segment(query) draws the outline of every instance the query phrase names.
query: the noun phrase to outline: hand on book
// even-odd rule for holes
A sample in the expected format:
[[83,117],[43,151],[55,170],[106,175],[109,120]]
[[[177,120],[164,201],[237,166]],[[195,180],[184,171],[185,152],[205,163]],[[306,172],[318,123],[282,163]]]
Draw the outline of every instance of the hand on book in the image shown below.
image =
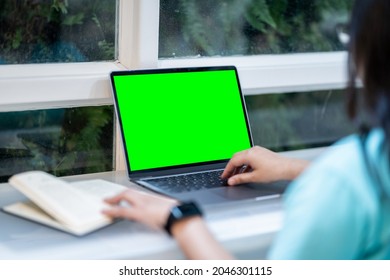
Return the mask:
[[138,191],[129,189],[111,198],[105,199],[105,201],[113,206],[111,208],[103,210],[104,214],[112,218],[123,218],[139,222],[154,228],[159,229],[163,228],[169,215],[171,208],[178,204],[178,201],[158,195]]

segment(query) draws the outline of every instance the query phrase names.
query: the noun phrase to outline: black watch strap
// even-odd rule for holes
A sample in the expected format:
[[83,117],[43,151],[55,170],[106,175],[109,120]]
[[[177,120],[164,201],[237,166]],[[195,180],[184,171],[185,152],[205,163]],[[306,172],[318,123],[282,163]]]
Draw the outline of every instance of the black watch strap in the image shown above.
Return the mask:
[[178,221],[182,220],[189,217],[196,216],[203,216],[202,212],[199,208],[195,202],[186,202],[172,208],[171,211],[164,228],[169,233],[167,234],[172,235],[171,230],[172,226]]

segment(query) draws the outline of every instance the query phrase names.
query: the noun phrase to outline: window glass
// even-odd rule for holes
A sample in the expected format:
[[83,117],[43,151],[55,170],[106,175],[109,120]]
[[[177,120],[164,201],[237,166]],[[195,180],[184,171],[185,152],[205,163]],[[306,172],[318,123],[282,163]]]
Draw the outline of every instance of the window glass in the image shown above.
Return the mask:
[[326,91],[289,93],[281,94],[270,94],[251,96],[245,97],[254,140],[255,144],[269,148],[276,151],[286,151],[290,150],[328,146],[343,137],[353,132],[353,127],[346,116],[344,102],[344,90],[328,90]]
[[3,0],[0,3],[0,64],[63,62],[79,62],[109,60],[115,60],[116,1],[110,0],[27,0],[20,1]]
[[348,21],[348,16],[353,0],[324,0],[318,1],[304,0],[160,0],[160,37],[159,54],[160,58],[167,58],[189,56],[219,56],[265,54],[331,51],[343,50],[347,39],[345,32],[345,26]]
[[43,170],[59,176],[107,171],[113,170],[113,115],[113,106],[95,106],[75,108],[40,110],[17,112],[6,112],[0,113],[0,182],[5,182],[12,175],[19,172],[30,170]]

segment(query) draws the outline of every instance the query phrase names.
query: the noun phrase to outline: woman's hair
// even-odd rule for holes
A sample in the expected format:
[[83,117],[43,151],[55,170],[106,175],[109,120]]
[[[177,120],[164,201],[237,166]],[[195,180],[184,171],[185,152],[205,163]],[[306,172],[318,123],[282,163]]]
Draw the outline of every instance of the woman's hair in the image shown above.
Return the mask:
[[[353,120],[357,121],[360,125],[364,122],[370,127],[380,127],[385,131],[387,146],[390,142],[390,0],[356,0],[352,15],[350,26],[349,61],[349,87],[347,103],[347,110],[349,117]],[[356,77],[360,78],[364,86],[360,92],[356,88]]]
[[[375,165],[369,157],[366,150],[366,139],[371,128],[376,127],[380,127],[384,130],[385,136],[385,140],[382,147],[387,154],[390,161],[390,0],[356,0],[352,15],[350,26],[349,61],[349,86],[347,104],[347,109],[349,117],[356,122],[360,129],[360,140],[362,152],[366,166],[374,181],[379,194],[381,198],[390,196],[385,190],[382,180]],[[356,78],[360,78],[363,84],[363,89],[358,91],[356,87]]]

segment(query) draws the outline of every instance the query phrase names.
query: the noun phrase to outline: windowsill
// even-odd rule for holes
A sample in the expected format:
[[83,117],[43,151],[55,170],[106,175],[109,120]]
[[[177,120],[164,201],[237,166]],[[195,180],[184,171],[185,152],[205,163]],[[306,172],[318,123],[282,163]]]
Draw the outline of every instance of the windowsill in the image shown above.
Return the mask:
[[283,156],[289,157],[307,160],[310,161],[312,161],[319,157],[320,155],[326,151],[329,147],[321,147],[319,148],[314,148],[308,149],[296,150],[284,152],[280,152],[280,154],[285,155]]
[[48,64],[10,65],[0,65],[0,88],[2,89],[0,94],[1,100],[0,111],[11,111],[30,110],[48,108],[61,108],[66,107],[81,106],[85,104],[94,105],[112,104],[111,89],[109,83],[108,75],[112,71],[124,69],[122,65],[116,62],[92,62],[88,63],[70,63]]
[[[0,80],[1,98],[0,111],[15,111],[29,109],[69,107],[87,104],[91,105],[112,104],[111,91],[107,75],[112,71],[126,69],[120,62],[89,62],[84,63],[33,64],[25,65],[0,65]],[[278,55],[265,55],[238,57],[185,58],[175,59],[160,59],[157,67],[165,68],[228,65],[236,65],[239,72],[241,86],[245,95],[255,95],[265,93],[280,93],[345,88],[347,82],[346,69],[347,54],[344,52],[292,54]]]

